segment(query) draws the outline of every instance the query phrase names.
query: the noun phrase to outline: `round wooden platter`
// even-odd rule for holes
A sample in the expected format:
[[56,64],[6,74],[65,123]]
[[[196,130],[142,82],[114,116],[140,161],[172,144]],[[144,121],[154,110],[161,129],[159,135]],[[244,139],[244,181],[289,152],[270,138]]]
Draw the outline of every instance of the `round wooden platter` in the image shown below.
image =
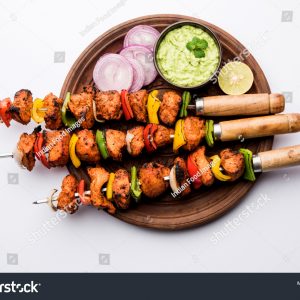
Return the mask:
[[[199,191],[194,191],[185,198],[172,198],[170,190],[159,198],[152,200],[145,199],[138,205],[134,205],[126,211],[118,211],[114,216],[119,219],[135,225],[164,230],[178,230],[192,227],[209,222],[221,216],[238,204],[246,193],[255,185],[242,179],[233,183],[224,183],[216,182],[211,188],[204,188]],[[169,25],[179,21],[188,20],[199,22],[211,28],[220,39],[223,52],[222,60],[225,62],[241,55],[246,48],[229,34],[216,26],[207,22],[187,16],[165,14],[145,16],[125,22],[113,28],[102,35],[91,44],[79,57],[71,69],[65,81],[61,91],[62,98],[68,92],[75,93],[80,92],[83,86],[92,82],[92,72],[97,61],[104,53],[118,53],[122,48],[123,40],[128,30],[137,25],[142,24],[150,25],[161,31]],[[134,159],[125,154],[123,162],[101,161],[101,165],[110,171],[125,167],[128,171],[132,165],[140,166],[144,163],[150,161],[156,161],[170,166],[176,156],[172,152],[171,147],[151,156],[145,154],[138,158]],[[243,147],[249,148],[255,153],[272,149],[273,138],[269,137],[241,142],[219,143],[212,150],[208,149],[208,154],[215,153],[219,150],[229,146],[236,149]],[[243,60],[251,68],[254,74],[255,81],[249,93],[270,93],[270,88],[262,70],[251,54]],[[196,92],[201,96],[223,94],[217,84],[210,84]],[[82,177],[89,181],[85,166],[78,170],[69,165],[69,170],[78,177]],[[171,88],[159,76],[152,85],[146,88],[150,89],[157,88]],[[125,128],[133,125],[123,122],[105,124],[113,128]],[[184,156],[184,152],[178,154]]]

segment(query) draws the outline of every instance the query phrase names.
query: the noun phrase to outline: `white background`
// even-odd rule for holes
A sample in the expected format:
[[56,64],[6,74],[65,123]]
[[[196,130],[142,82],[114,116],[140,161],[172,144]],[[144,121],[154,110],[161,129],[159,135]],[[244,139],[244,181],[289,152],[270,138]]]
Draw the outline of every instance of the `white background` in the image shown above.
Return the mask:
[[[252,190],[235,209],[222,218],[203,227],[181,232],[159,232],[135,227],[117,220],[102,212],[88,208],[82,210],[76,215],[60,220],[57,225],[45,228],[55,215],[47,206],[32,206],[32,201],[45,197],[52,187],[59,187],[63,176],[67,173],[66,169],[45,170],[39,163],[32,173],[19,169],[11,159],[0,161],[0,271],[5,272],[26,271],[110,272],[159,271],[210,272],[257,271],[261,272],[300,271],[300,226],[299,167],[263,175]],[[292,102],[287,104],[286,111],[300,111],[300,88],[298,72],[300,65],[299,53],[300,13],[300,1],[287,0],[257,1],[175,0],[171,1],[161,0],[142,1],[128,0],[121,3],[117,0],[103,1],[92,0],[74,1],[0,0],[0,98],[11,97],[21,88],[29,88],[36,97],[43,97],[51,91],[58,95],[66,75],[75,60],[91,42],[110,27],[135,17],[157,13],[175,13],[195,16],[215,24],[229,32],[249,48],[263,69],[274,92],[292,92]],[[34,124],[26,128],[14,122],[9,130],[0,124],[0,152],[7,152],[13,149],[21,132],[30,131]],[[300,144],[300,134],[276,137],[274,147]],[[262,206],[243,217],[239,217],[246,208],[256,205],[261,195],[268,198]],[[293,10],[293,22],[281,22],[282,10]],[[64,63],[54,63],[55,51],[63,51],[66,55]],[[17,173],[19,184],[8,184],[8,173]],[[99,254],[110,255],[110,265],[99,264]],[[229,222],[233,222],[237,217],[240,223],[227,230]],[[224,236],[213,242],[212,238],[223,230]],[[32,241],[32,232],[40,232],[40,238]],[[91,28],[83,34],[87,26]]]

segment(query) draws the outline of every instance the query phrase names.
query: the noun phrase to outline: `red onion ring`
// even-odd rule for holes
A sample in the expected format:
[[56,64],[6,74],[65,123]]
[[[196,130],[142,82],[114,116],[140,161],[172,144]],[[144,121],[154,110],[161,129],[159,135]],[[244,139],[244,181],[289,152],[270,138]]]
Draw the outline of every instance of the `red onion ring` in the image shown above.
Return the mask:
[[125,57],[118,54],[106,54],[101,57],[96,64],[93,73],[93,79],[96,85],[99,90],[104,91],[115,90],[120,91],[123,89],[129,90],[132,84],[133,80],[133,70],[130,63]]
[[127,58],[130,58],[138,60],[141,65],[143,66],[145,77],[144,85],[147,85],[154,81],[157,75],[157,73],[153,60],[153,55],[152,51],[148,48],[144,46],[138,45],[131,45],[121,50],[120,55],[121,55]]
[[156,29],[150,26],[146,25],[138,25],[129,30],[125,37],[124,42],[124,48],[133,45],[140,45],[145,46],[150,49],[153,50],[155,44],[160,34]]

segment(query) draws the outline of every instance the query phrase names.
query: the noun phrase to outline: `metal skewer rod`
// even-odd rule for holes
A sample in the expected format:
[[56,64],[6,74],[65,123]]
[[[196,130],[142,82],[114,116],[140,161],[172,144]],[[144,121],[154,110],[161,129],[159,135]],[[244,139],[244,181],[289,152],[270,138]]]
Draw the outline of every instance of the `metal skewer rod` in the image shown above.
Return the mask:
[[2,153],[4,154],[0,154],[0,158],[13,158],[14,156],[14,154],[12,153]]
[[[45,199],[38,200],[33,202],[33,204],[45,204],[49,202],[49,198],[45,198]],[[84,194],[84,196],[91,195],[91,192],[89,191],[85,191]],[[52,197],[52,202],[58,200],[58,196],[54,196],[56,197]],[[170,177],[169,176],[165,176],[164,179],[165,181],[169,181],[170,179]],[[76,198],[79,198],[79,195],[80,194],[76,193],[74,194]],[[102,188],[101,191],[104,192],[108,189],[106,188]]]
[[[47,198],[39,200],[38,200],[32,203],[35,204],[43,204],[48,203],[49,199]],[[90,195],[92,193],[89,191],[85,191],[84,194],[84,196]],[[54,198],[53,196],[52,201],[56,201],[58,200],[58,196],[55,197]],[[75,193],[75,197],[78,198],[79,198],[79,194],[77,193]],[[106,191],[106,188],[103,188],[102,191]]]

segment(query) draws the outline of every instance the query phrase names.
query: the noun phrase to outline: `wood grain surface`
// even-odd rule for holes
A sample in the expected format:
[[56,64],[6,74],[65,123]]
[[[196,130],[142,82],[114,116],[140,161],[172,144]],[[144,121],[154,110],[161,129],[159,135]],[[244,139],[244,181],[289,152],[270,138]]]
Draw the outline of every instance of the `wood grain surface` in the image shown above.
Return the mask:
[[281,149],[272,150],[260,153],[258,155],[261,161],[262,171],[265,172],[271,171],[279,168],[288,167],[299,165],[300,165],[300,145],[296,145],[296,146],[280,148]]
[[232,116],[237,115],[241,116],[258,115],[262,115],[275,114],[279,113],[283,111],[285,106],[285,100],[282,94],[271,94],[263,93],[261,94],[246,94],[235,96],[227,95],[209,96],[203,98],[204,102],[203,115],[208,116]]
[[222,132],[220,139],[222,141],[231,141],[236,140],[240,138],[244,138],[246,139],[256,137],[263,137],[268,136],[271,134],[283,134],[296,132],[300,131],[300,113],[292,113],[290,114],[282,114],[249,118],[241,119],[237,120],[225,121],[220,122],[220,125]]
[[[181,199],[172,197],[170,191],[158,198],[153,200],[143,199],[142,203],[125,211],[118,211],[114,216],[123,221],[139,226],[164,230],[178,230],[192,227],[209,222],[221,216],[238,204],[246,193],[253,187],[254,183],[242,180],[232,183],[216,183],[213,187],[192,192],[188,197]],[[84,85],[92,81],[92,72],[95,65],[100,56],[106,53],[117,53],[122,49],[123,39],[129,29],[140,24],[150,25],[161,31],[169,25],[179,21],[189,20],[202,23],[214,31],[219,38],[223,49],[223,63],[238,56],[251,68],[254,74],[254,84],[248,93],[270,93],[269,85],[260,67],[252,55],[243,56],[243,53],[247,53],[244,46],[229,34],[216,26],[195,18],[186,16],[165,14],[145,16],[123,23],[106,32],[93,42],[80,56],[74,64],[66,78],[61,91],[62,98],[69,91],[73,93],[79,92]],[[108,160],[100,163],[108,170],[115,170],[120,167],[129,170],[132,165],[141,166],[144,162],[155,161],[170,166],[176,157],[172,152],[172,146],[152,155],[143,155],[135,159],[127,155],[124,156],[124,162],[119,163]],[[255,153],[272,149],[273,137],[267,137],[244,142],[224,143],[218,143],[214,149],[208,151],[209,155],[215,153],[222,148],[229,147],[236,149],[243,147],[249,148]],[[218,85],[212,83],[195,92],[201,97],[219,95],[223,94]],[[81,178],[89,180],[84,167],[76,171],[71,165],[69,168],[70,172]],[[160,77],[147,89],[159,88],[163,89],[170,88]],[[113,122],[105,125],[113,128],[124,129],[135,124],[122,122],[114,123]],[[185,157],[185,152],[178,154]],[[216,122],[221,120],[215,117]]]

